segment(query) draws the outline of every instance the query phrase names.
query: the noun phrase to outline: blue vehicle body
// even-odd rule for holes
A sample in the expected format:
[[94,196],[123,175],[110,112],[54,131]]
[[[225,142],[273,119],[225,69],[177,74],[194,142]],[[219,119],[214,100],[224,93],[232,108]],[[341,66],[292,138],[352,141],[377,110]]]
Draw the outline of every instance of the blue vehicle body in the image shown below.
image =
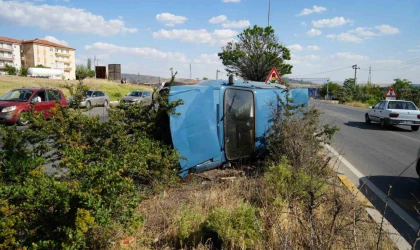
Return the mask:
[[[265,136],[269,128],[273,104],[275,108],[282,108],[277,106],[277,98],[285,99],[284,86],[276,84],[267,84],[259,82],[252,82],[234,81],[233,85],[219,80],[211,80],[192,85],[173,86],[170,90],[169,102],[182,99],[184,103],[175,109],[181,115],[171,115],[169,121],[173,147],[181,154],[180,165],[182,170],[181,177],[185,176],[192,170],[199,172],[219,166],[230,161],[253,156],[264,144]],[[291,89],[291,97],[295,103],[304,104],[308,107],[308,89]]]

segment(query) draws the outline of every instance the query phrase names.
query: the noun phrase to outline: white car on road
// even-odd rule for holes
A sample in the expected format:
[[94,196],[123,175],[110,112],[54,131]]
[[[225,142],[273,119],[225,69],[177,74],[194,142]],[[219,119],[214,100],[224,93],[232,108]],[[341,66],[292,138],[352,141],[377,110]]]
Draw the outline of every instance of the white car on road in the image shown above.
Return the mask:
[[420,126],[420,112],[416,105],[413,102],[401,100],[383,100],[370,107],[368,111],[365,115],[365,122],[368,124],[372,122],[379,122],[383,129],[389,125],[396,125],[411,126],[412,131],[418,131]]

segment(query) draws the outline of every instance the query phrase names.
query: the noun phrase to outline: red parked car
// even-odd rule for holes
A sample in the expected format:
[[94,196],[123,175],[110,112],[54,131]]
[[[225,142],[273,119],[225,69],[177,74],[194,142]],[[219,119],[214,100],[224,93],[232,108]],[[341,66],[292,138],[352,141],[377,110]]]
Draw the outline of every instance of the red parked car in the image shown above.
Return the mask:
[[53,107],[55,107],[57,100],[63,108],[68,106],[67,100],[61,90],[45,88],[25,88],[15,89],[0,97],[0,123],[6,123],[11,124],[16,123],[22,126],[27,125],[29,121],[24,118],[23,114],[26,112],[30,112],[33,105],[34,113],[38,113],[43,112],[45,118],[47,118],[51,115],[50,112]]

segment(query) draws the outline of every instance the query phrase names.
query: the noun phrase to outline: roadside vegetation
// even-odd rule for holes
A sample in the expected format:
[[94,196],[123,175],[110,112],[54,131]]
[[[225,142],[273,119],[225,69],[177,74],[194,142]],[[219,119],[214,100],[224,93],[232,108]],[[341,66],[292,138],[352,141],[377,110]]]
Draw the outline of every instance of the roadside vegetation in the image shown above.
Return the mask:
[[[70,91],[64,86],[72,84],[76,84],[80,81],[75,80],[71,81],[65,80],[59,80],[40,78],[35,78],[21,77],[6,75],[0,75],[0,95],[6,94],[10,90],[21,87],[47,87],[56,88],[62,90],[66,97],[66,98],[70,96]],[[124,84],[114,83],[106,80],[100,79],[88,79],[90,78],[84,80],[84,84],[90,89],[100,90],[110,96],[112,102],[120,99],[128,93],[133,90],[147,90],[151,91],[153,88],[146,86],[141,86],[133,84]]]
[[[335,97],[340,103],[355,107],[367,108],[374,105],[379,101],[385,99],[386,91],[382,90],[379,86],[371,83],[363,84],[355,84],[354,78],[349,78],[344,81],[343,86],[340,86],[339,84],[332,82],[323,85],[323,86],[320,90],[320,95],[324,98],[327,94],[327,84],[330,97]],[[397,99],[404,100],[408,100],[414,102],[418,106],[420,106],[420,88],[416,88],[412,86],[411,82],[405,79],[401,79],[397,78],[394,82],[393,86],[398,96]]]
[[[52,118],[46,121],[39,116],[27,116],[32,121],[26,130],[18,130],[13,126],[0,126],[0,249],[222,249],[330,249],[395,249],[386,234],[367,215],[364,208],[353,194],[342,185],[334,170],[334,163],[323,152],[323,144],[331,143],[337,127],[321,124],[318,110],[294,104],[286,87],[286,100],[278,99],[271,103],[271,124],[265,138],[264,157],[233,162],[232,168],[190,175],[182,181],[179,177],[179,154],[168,143],[168,115],[183,115],[175,113],[175,108],[183,103],[181,99],[168,104],[168,91],[155,95],[150,105],[123,105],[109,110],[109,120],[104,122],[97,117],[85,116],[81,110],[54,108]],[[240,34],[240,43],[228,45],[224,50],[245,48],[245,43],[251,46],[261,46],[258,40],[276,41],[272,29],[255,27]],[[259,55],[236,50],[225,55],[229,63],[234,71],[252,81],[261,76],[241,72],[240,61],[247,57],[255,58]],[[75,95],[91,87],[91,82],[66,84],[67,92]],[[278,49],[288,52],[275,42],[270,53],[278,55]],[[278,67],[284,61],[275,59]],[[250,49],[258,54],[263,50]],[[283,70],[292,70],[287,64]]]

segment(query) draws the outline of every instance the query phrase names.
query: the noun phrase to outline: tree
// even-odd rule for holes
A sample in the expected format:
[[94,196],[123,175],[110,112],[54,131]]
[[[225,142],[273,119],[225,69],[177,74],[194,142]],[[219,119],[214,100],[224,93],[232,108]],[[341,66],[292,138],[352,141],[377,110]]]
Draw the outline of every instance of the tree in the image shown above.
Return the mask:
[[[340,88],[340,85],[338,83],[330,82],[329,81],[328,86],[329,96],[336,95],[336,90]],[[322,88],[321,88],[319,92],[322,97],[327,95],[327,84],[324,84]]]
[[227,44],[218,55],[222,62],[226,67],[226,71],[229,73],[237,74],[245,79],[255,81],[265,81],[267,75],[273,67],[276,67],[281,75],[290,74],[293,66],[284,62],[286,60],[290,60],[290,50],[279,43],[274,31],[270,26],[265,28],[256,25],[252,28],[248,28],[238,35],[239,42],[232,41]]
[[76,79],[81,80],[82,80],[89,76],[89,73],[86,67],[82,64],[78,64],[77,66],[76,64]]
[[203,80],[208,80],[208,78],[207,77],[203,77]]
[[393,85],[395,92],[396,90],[396,92],[398,96],[402,90],[406,88],[410,88],[412,87],[411,82],[406,79],[402,79],[398,78],[393,80],[396,82]]
[[6,64],[5,65],[4,71],[9,75],[17,75],[18,73],[18,69],[12,65]]
[[87,68],[90,72],[91,70],[91,58],[88,58],[87,63]]
[[36,68],[50,68],[48,67],[47,67],[41,64],[39,64],[34,67]]
[[353,89],[355,86],[355,82],[354,78],[348,78],[344,80],[343,86],[344,88],[348,88]]

